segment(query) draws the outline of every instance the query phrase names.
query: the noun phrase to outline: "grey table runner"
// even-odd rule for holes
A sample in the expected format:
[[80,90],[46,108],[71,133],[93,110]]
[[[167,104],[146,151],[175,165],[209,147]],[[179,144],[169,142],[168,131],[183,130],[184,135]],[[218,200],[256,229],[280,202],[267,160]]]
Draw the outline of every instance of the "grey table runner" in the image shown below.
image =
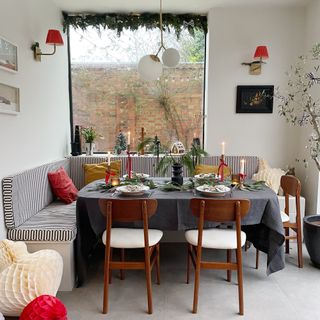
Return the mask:
[[[242,228],[247,234],[248,240],[254,244],[254,246],[268,254],[267,274],[284,269],[284,252],[282,247],[284,242],[284,234],[277,195],[270,189],[265,186],[263,190],[252,192],[247,191],[233,190],[231,194],[227,194],[225,198],[249,199],[251,204],[250,210],[246,217],[242,220]],[[77,264],[79,285],[85,278],[86,263],[88,254],[90,249],[101,235],[105,229],[105,218],[100,212],[98,204],[98,199],[103,198],[115,198],[128,199],[128,197],[113,195],[107,192],[92,191],[102,180],[91,183],[79,191],[77,205],[77,215],[78,231],[76,244],[77,246]],[[191,191],[187,191],[181,192],[177,191],[169,192],[164,192],[158,189],[153,189],[146,197],[157,199],[158,203],[158,208],[156,214],[149,219],[149,228],[156,228],[164,230],[184,230],[197,228],[197,220],[193,215],[189,207],[190,199],[194,197],[203,197],[199,194],[195,194]],[[204,227],[214,227],[215,223],[207,223]]]

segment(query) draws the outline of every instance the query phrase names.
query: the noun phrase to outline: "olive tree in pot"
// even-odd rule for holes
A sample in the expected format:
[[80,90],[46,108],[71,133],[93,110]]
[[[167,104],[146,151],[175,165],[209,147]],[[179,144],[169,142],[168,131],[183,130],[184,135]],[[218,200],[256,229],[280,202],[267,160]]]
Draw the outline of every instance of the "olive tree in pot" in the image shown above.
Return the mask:
[[[280,93],[278,89],[274,97],[279,100],[280,115],[284,116],[291,125],[307,126],[311,127],[312,131],[309,140],[309,145],[311,157],[314,160],[318,170],[320,171],[320,96],[319,92],[320,82],[320,43],[314,45],[310,52],[310,56],[300,56],[296,64],[292,66],[288,73],[288,89],[286,93]],[[320,215],[314,215],[304,217],[304,237],[306,246],[312,262],[315,266],[320,267]]]
[[85,141],[85,145],[86,155],[93,155],[94,150],[95,146],[94,142],[98,135],[94,128],[92,127],[85,127],[81,129],[81,133]]

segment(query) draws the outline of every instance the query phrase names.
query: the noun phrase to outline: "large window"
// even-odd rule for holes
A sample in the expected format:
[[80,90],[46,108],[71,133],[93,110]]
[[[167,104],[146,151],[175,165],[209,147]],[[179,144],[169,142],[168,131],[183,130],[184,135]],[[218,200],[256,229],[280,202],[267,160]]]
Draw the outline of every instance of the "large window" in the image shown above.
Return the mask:
[[177,140],[182,141],[188,148],[194,137],[199,137],[202,141],[203,131],[203,106],[205,43],[205,36],[204,32],[196,30],[193,37],[185,29],[177,40],[175,32],[165,32],[164,39],[166,47],[173,47],[179,50],[181,56],[180,63],[176,68],[166,68],[160,80],[147,82],[140,79],[137,70],[137,65],[140,58],[146,54],[155,53],[159,47],[160,35],[159,29],[146,30],[142,27],[135,31],[123,30],[120,37],[115,30],[105,29],[88,28],[84,31],[70,27],[70,50],[72,85],[73,115],[73,125],[79,125],[87,127],[95,127],[97,131],[103,138],[96,141],[97,151],[110,151],[114,149],[117,136],[120,130],[125,133],[131,131],[131,146],[134,150],[139,142],[141,128],[144,128],[147,137],[158,136],[162,145],[170,147],[171,143]]

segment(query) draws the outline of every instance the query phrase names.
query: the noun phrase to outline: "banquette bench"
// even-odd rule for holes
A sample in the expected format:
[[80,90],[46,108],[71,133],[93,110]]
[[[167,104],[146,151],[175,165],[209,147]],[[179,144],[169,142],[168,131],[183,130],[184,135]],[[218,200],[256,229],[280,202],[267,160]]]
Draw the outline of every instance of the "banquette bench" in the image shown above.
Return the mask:
[[[2,183],[3,203],[5,223],[7,230],[7,239],[26,242],[29,250],[33,252],[44,248],[57,250],[62,255],[64,262],[64,270],[60,290],[65,291],[73,290],[75,281],[74,251],[73,244],[77,234],[76,215],[76,202],[69,204],[65,204],[56,199],[51,190],[47,176],[49,172],[54,171],[63,166],[79,190],[84,186],[84,175],[83,164],[91,164],[106,161],[106,155],[96,155],[92,156],[82,156],[72,157],[46,164],[3,178]],[[246,159],[246,173],[249,178],[258,170],[259,157],[251,156],[226,156],[226,162],[231,168],[233,172],[239,172],[241,159]],[[149,156],[132,157],[132,167],[134,171],[147,173],[151,176],[158,176],[156,172],[156,157]],[[219,156],[207,156],[201,158],[201,164],[219,165]],[[121,167],[122,173],[125,173],[126,157],[112,157],[112,160],[122,160]],[[165,176],[171,177],[170,169]],[[185,176],[189,175],[186,170]]]

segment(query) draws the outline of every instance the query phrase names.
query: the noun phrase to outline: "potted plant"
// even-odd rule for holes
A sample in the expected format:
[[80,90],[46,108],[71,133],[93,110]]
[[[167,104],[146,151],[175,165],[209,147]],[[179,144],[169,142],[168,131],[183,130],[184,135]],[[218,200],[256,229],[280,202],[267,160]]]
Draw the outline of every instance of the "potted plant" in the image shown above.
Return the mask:
[[157,135],[153,138],[154,137],[147,137],[142,141],[139,143],[137,148],[138,150],[138,152],[140,152],[145,149],[147,150],[147,152],[151,153],[157,157],[157,162],[158,164],[159,160],[160,153],[165,153],[167,149],[166,147],[162,145]]
[[179,155],[174,155],[170,153],[164,155],[161,159],[156,169],[157,173],[165,174],[167,170],[171,165],[172,169],[172,182],[181,185],[183,184],[183,165],[187,168],[189,175],[193,175],[195,164],[194,156],[199,156],[208,154],[200,147],[195,149],[193,147],[189,152]]
[[85,145],[86,155],[93,155],[93,153],[95,146],[94,142],[98,135],[96,131],[93,127],[83,127],[81,130],[81,134],[83,137],[85,141]]
[[[311,157],[314,160],[318,170],[320,171],[320,104],[319,95],[320,75],[320,43],[314,45],[311,51],[311,57],[304,56],[300,56],[298,62],[292,67],[288,73],[288,90],[285,94],[277,92],[274,97],[280,101],[280,115],[284,116],[288,122],[293,125],[306,126],[310,126],[312,130],[312,134],[310,135],[309,142]],[[306,246],[312,262],[315,266],[320,267],[320,215],[304,216],[304,237]]]

